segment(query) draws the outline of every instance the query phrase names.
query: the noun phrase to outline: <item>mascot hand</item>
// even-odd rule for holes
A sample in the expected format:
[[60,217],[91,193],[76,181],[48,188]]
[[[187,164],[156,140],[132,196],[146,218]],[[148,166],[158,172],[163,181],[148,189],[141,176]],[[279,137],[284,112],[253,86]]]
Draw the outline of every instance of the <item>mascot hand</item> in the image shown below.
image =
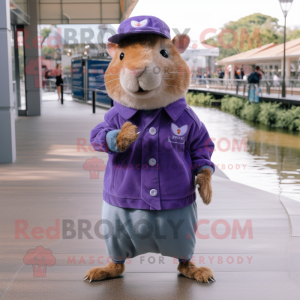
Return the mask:
[[121,130],[118,135],[116,140],[118,149],[123,152],[124,151],[138,138],[139,133],[138,133],[135,131],[139,128],[130,122],[125,122],[122,127]]
[[211,202],[212,198],[211,176],[212,175],[210,170],[206,169],[204,169],[197,175],[196,179],[196,183],[198,186],[198,190],[201,197],[204,203],[207,205]]

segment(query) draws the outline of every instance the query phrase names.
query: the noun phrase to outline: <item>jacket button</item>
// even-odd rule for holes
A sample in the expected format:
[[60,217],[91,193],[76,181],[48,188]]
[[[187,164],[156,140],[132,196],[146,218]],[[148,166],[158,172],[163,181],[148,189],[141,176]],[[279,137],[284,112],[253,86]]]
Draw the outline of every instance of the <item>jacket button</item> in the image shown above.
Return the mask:
[[154,127],[152,127],[149,129],[149,133],[152,135],[155,135],[157,131]]
[[151,159],[150,158],[148,162],[150,166],[155,166],[156,164],[156,159],[152,158]]
[[154,197],[157,196],[157,192],[158,193],[156,189],[152,189],[150,192],[150,195]]

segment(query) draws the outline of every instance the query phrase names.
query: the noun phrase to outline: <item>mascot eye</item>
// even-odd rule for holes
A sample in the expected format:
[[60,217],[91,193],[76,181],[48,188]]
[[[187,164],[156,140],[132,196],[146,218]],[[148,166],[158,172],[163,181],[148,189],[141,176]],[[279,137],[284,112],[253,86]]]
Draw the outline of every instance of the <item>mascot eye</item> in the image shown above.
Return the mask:
[[124,56],[125,56],[123,52],[120,54],[120,60],[123,60]]
[[168,58],[169,56],[168,52],[165,50],[161,50],[160,53],[163,57]]

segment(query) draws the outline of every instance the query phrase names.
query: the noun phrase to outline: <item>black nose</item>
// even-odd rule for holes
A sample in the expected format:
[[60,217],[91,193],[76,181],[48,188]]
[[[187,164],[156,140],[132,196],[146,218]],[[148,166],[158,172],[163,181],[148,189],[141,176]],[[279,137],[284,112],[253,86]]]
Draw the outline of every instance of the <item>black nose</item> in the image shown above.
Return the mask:
[[139,85],[139,89],[138,92],[145,92],[145,90],[143,90]]

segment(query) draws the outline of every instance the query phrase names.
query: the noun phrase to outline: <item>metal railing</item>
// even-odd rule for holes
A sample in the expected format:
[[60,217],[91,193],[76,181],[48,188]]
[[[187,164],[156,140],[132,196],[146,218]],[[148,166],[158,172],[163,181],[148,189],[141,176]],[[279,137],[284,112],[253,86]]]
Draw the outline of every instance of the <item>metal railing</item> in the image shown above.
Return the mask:
[[[96,107],[97,97],[97,93],[102,93],[107,95],[107,92],[103,90],[87,88],[83,88],[78,86],[71,86],[65,85],[64,83],[60,85],[61,87],[61,103],[63,106],[64,100],[64,91],[66,86],[68,87],[73,91],[77,89],[80,89],[86,92],[92,91],[92,109],[93,113],[96,113]],[[88,103],[90,101],[86,101],[85,99],[82,99],[82,102]],[[113,102],[111,99],[111,107],[113,106]]]
[[[191,81],[190,88],[204,88],[207,90],[228,92],[229,94],[233,94],[245,96],[248,96],[249,85],[247,80],[237,79],[233,79],[207,78],[192,78]],[[266,95],[277,94],[278,98],[280,97],[282,89],[282,85],[283,81],[281,79],[275,80],[262,79],[258,84],[261,90],[261,95],[266,94]],[[300,79],[290,79],[286,81],[286,93],[290,95],[299,95],[300,100]]]
[[[51,78],[47,79],[43,79],[42,82],[42,89],[44,93],[51,92],[55,92],[56,90],[56,79],[54,78]],[[66,77],[63,78],[63,82],[65,89],[65,93],[71,94],[71,84],[70,80]]]

